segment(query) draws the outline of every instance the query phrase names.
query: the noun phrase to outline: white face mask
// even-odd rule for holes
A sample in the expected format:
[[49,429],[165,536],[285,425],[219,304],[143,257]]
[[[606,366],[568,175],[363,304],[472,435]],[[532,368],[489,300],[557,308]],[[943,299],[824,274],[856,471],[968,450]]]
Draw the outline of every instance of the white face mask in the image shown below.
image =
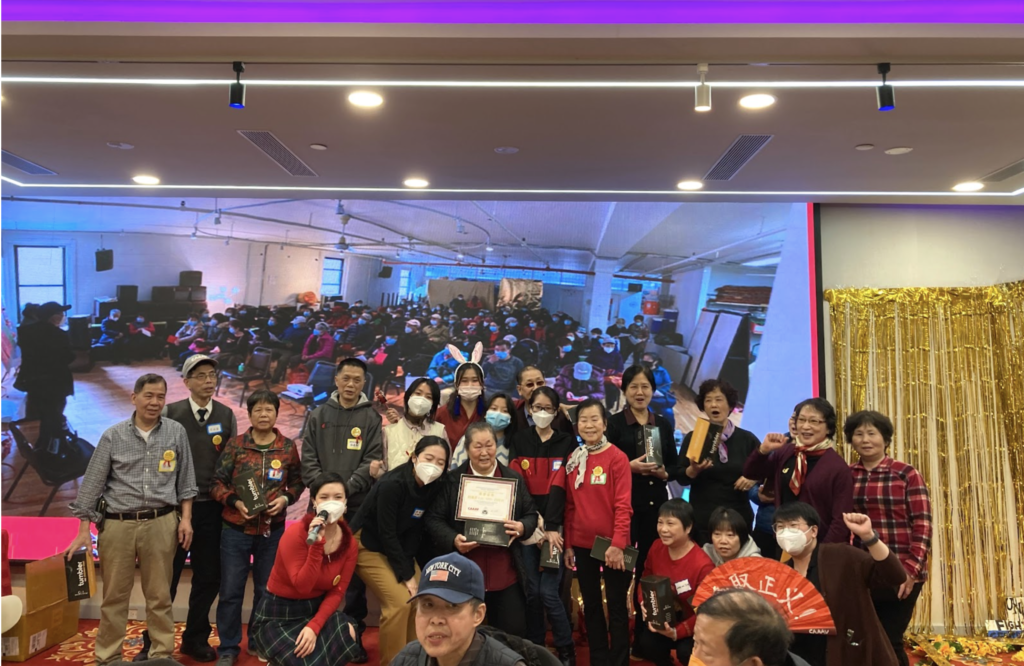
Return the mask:
[[779,546],[786,552],[792,556],[800,555],[807,546],[808,542],[807,530],[803,532],[797,528],[785,528],[776,532],[776,539]]
[[327,523],[335,523],[342,518],[347,508],[345,501],[331,500],[318,503],[315,508],[315,511],[318,516],[323,510],[328,513]]
[[415,464],[414,470],[417,477],[425,485],[429,484],[438,478],[442,474],[442,470],[435,464],[428,462],[420,462]]
[[467,400],[474,400],[478,398],[481,394],[482,390],[478,387],[465,387],[459,389],[458,392],[460,397]]
[[542,411],[532,413],[532,417],[535,424],[542,429],[549,427],[556,415],[543,411]]
[[408,404],[409,413],[413,416],[418,417],[426,415],[429,411],[433,403],[431,400],[423,396],[415,395],[410,397]]

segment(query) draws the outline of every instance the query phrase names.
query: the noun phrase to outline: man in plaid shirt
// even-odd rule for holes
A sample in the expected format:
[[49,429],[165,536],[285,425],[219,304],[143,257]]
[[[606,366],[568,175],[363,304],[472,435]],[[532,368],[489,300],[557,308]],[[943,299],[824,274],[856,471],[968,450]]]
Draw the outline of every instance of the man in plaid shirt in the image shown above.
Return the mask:
[[[898,557],[907,573],[907,579],[899,588],[892,590],[878,590],[873,593],[876,613],[891,642],[901,666],[907,666],[908,660],[903,644],[903,635],[911,620],[916,602],[927,574],[927,564],[932,532],[929,493],[922,476],[914,467],[886,456],[886,448],[890,445],[894,430],[892,423],[885,415],[872,411],[861,411],[849,416],[844,425],[844,434],[861,458],[851,466],[854,482],[854,510],[868,515],[879,536]],[[856,537],[853,545],[861,546]]]

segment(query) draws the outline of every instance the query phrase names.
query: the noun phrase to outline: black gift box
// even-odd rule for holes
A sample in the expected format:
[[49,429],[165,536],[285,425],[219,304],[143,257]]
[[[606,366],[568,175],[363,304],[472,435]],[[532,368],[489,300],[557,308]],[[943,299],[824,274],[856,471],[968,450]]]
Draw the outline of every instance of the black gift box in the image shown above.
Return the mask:
[[667,624],[671,625],[675,624],[675,612],[676,598],[671,580],[663,576],[647,576],[640,579],[642,599],[647,621],[652,623],[656,626]]
[[263,511],[268,508],[268,504],[259,480],[254,472],[239,474],[235,479],[235,487],[236,493],[245,505],[247,513],[251,516]]
[[510,539],[509,535],[505,533],[505,528],[503,523],[475,520],[467,520],[465,523],[465,536],[468,542],[476,542],[482,545],[488,545],[506,547],[509,545]]
[[[612,546],[611,539],[603,536],[596,536],[591,552],[591,557],[604,562],[607,549]],[[623,549],[625,570],[630,571],[634,571],[638,556],[638,550],[630,546],[627,546]]]
[[65,560],[65,569],[67,585],[67,601],[76,601],[90,598],[95,591],[96,583],[94,564],[92,557],[87,549],[81,549],[73,554],[70,560]]
[[645,456],[645,462],[650,463],[657,463],[660,467],[664,465],[662,445],[660,435],[660,431],[657,426],[647,425],[642,428],[638,433],[639,442],[637,442],[638,456]]
[[724,426],[712,424],[707,419],[698,419],[691,434],[691,439],[687,451],[687,458],[697,464],[708,459],[712,459],[718,452],[721,436],[724,430]]

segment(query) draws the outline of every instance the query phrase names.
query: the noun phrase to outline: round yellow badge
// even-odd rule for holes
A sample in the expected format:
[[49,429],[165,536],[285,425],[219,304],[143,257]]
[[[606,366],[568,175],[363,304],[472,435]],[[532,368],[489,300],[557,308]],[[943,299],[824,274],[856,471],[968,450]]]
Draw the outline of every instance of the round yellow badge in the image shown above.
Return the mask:
[[595,466],[592,471],[592,475],[597,476],[599,476],[603,474],[603,468],[600,466]]
[[166,461],[173,461],[175,458],[175,452],[171,450],[166,450],[163,455],[163,459]]
[[276,459],[271,461],[271,467],[274,469],[280,469],[282,465],[281,461]]
[[361,434],[361,429],[358,427],[353,427],[351,431],[352,436],[358,438]]
[[524,460],[522,461],[521,462],[521,467],[524,471],[525,470],[529,469],[530,465],[529,461],[528,460]]
[[216,435],[212,438],[212,442],[216,445],[220,445],[223,440],[221,435]]
[[337,575],[333,581],[332,585],[336,586],[340,583],[341,579],[341,575]]

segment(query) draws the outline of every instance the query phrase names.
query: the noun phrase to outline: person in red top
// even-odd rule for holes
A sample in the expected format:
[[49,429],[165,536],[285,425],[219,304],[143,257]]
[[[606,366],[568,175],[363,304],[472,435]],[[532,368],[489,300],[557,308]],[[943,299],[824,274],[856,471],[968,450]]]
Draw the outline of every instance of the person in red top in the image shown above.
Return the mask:
[[[602,400],[586,399],[577,408],[577,426],[584,445],[574,451],[565,467],[566,471],[565,547],[564,560],[568,567],[575,568],[585,608],[585,618],[592,666],[626,666],[629,662],[630,635],[627,603],[632,571],[625,568],[624,549],[630,542],[632,476],[628,456],[606,440],[607,412]],[[597,536],[609,537],[612,543],[606,550],[603,565],[590,554]],[[608,610],[608,623],[602,611],[602,576]],[[611,626],[610,647],[608,631]]]
[[[903,635],[911,620],[923,583],[927,577],[932,530],[929,492],[922,476],[915,468],[903,462],[894,460],[885,453],[891,443],[894,429],[889,417],[874,411],[860,411],[847,418],[844,425],[844,435],[861,458],[851,465],[854,485],[853,499],[855,511],[868,515],[879,537],[897,556],[906,572],[906,580],[897,588],[871,590],[876,613],[891,643],[901,666],[909,663],[903,644]],[[859,538],[855,538],[853,545],[864,548]]]
[[333,360],[335,341],[331,333],[330,325],[320,322],[314,327],[314,331],[305,342],[302,353],[301,358],[306,365],[307,370],[311,372],[316,363],[320,361],[331,363]]
[[[690,603],[696,590],[707,575],[714,569],[714,565],[706,553],[691,540],[690,535],[694,522],[694,509],[687,501],[677,498],[666,502],[660,507],[657,523],[658,540],[653,543],[645,561],[643,576],[665,576],[671,581],[682,608],[691,610],[682,614],[682,619],[673,626],[666,623],[659,626],[651,622],[646,623],[650,632],[644,632],[641,637],[641,650],[657,666],[672,666],[671,650],[674,646],[679,663],[688,664],[694,647],[693,635],[696,618]],[[643,612],[642,593],[638,586],[638,604]]]
[[563,663],[575,663],[575,653],[571,625],[560,597],[560,585],[565,567],[551,568],[541,567],[541,550],[545,543],[549,543],[553,552],[563,551],[562,527],[565,507],[565,464],[577,445],[576,437],[554,429],[554,420],[560,412],[560,402],[557,392],[545,385],[533,387],[526,402],[534,425],[516,433],[510,446],[510,467],[522,475],[543,519],[544,538],[533,545],[525,545],[522,550],[526,570],[527,604],[527,639],[538,645],[544,645],[545,632],[545,609],[551,626],[555,646]]
[[[343,518],[346,498],[345,486],[340,475],[329,472],[320,476],[310,489],[314,504],[313,512],[287,527],[280,541],[267,589],[256,610],[256,617],[250,627],[250,640],[259,655],[276,666],[342,666],[359,652],[353,621],[338,610],[356,566],[357,543]],[[307,538],[315,528],[320,528],[313,543],[307,546]]]
[[128,336],[125,342],[125,356],[131,360],[142,360],[151,356],[155,353],[157,347],[160,343],[155,340],[155,325],[140,313],[134,321],[128,324]]
[[435,420],[444,426],[449,442],[457,443],[462,439],[469,424],[476,421],[485,420],[485,402],[483,398],[484,373],[479,363],[484,347],[478,341],[473,350],[471,360],[467,361],[462,351],[452,345],[447,347],[452,356],[461,363],[455,371],[454,391],[445,403],[437,411]]

